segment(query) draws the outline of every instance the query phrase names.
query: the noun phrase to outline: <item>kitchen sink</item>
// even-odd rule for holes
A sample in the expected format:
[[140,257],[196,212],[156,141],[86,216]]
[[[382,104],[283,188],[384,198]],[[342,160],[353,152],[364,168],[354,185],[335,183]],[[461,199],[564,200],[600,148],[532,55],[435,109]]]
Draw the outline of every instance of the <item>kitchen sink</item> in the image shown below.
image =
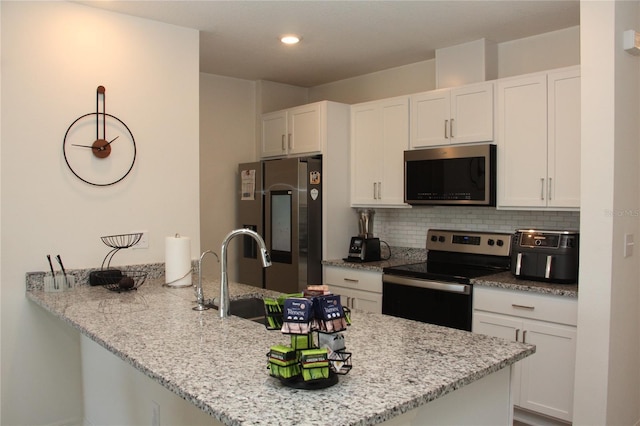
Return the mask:
[[[230,315],[238,316],[239,317],[264,324],[265,314],[264,302],[262,298],[254,297],[250,298],[231,300],[229,310]],[[218,306],[214,303],[212,308],[218,309]]]

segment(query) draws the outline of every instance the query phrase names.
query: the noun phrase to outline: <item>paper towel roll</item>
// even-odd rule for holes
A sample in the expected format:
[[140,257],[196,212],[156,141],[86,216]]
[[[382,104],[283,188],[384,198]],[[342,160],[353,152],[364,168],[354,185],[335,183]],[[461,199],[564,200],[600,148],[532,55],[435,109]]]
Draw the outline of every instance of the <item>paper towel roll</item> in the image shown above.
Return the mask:
[[192,285],[190,243],[190,238],[186,237],[181,237],[178,233],[174,236],[165,238],[165,282],[168,286],[177,287],[183,287]]

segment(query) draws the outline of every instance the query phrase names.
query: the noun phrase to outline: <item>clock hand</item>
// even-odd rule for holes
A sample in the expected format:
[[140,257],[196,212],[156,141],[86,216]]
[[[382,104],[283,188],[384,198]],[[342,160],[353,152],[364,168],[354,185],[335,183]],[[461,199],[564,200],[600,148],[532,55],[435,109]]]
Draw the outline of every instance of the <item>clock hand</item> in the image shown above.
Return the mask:
[[114,141],[120,137],[118,136],[117,136],[114,138],[105,145],[105,146],[109,145]]
[[103,151],[107,149],[106,147],[120,137],[118,136],[112,139],[112,140],[101,146],[92,146],[76,144],[72,144],[72,146],[84,147],[87,148],[99,150],[99,151]]
[[[104,86],[98,86],[96,92],[96,140],[102,139],[100,137],[100,118],[102,118],[102,133],[103,139],[106,139],[106,90]],[[102,98],[101,107],[102,105],[102,113],[100,110],[100,98]]]

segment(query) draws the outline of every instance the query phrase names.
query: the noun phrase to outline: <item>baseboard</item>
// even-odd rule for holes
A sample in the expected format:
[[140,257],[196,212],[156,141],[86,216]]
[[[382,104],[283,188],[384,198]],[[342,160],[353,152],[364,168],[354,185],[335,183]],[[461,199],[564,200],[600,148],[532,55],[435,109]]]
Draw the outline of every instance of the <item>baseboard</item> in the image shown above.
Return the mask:
[[532,426],[570,426],[572,422],[568,422],[558,419],[557,419],[533,412],[522,409],[518,407],[514,407],[514,420]]
[[83,419],[79,418],[68,418],[70,419],[65,419],[57,421],[52,423],[49,423],[45,426],[91,426],[90,424],[86,423]]

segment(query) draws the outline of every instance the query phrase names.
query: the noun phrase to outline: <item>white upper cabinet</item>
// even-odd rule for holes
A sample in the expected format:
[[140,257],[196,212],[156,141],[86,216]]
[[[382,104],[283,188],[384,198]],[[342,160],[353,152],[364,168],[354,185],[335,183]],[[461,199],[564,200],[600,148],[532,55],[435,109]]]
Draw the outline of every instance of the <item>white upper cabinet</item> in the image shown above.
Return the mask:
[[404,151],[408,149],[409,129],[409,97],[399,97],[352,105],[351,111],[351,206],[407,206],[404,202]]
[[581,88],[579,69],[574,69],[548,73],[548,154],[548,207],[570,207],[579,208],[580,204],[581,124],[580,92]]
[[411,149],[458,143],[487,142],[493,140],[494,102],[494,89],[493,82],[481,83],[449,89],[442,89],[411,95],[411,128],[410,145]]
[[321,154],[324,149],[326,137],[326,118],[327,102],[323,101],[262,115],[262,135],[260,156],[263,158],[274,157],[294,156],[306,154]]
[[578,66],[572,68],[500,80],[497,84],[497,141],[498,149],[498,207],[515,208],[578,209],[580,200],[580,75]]

